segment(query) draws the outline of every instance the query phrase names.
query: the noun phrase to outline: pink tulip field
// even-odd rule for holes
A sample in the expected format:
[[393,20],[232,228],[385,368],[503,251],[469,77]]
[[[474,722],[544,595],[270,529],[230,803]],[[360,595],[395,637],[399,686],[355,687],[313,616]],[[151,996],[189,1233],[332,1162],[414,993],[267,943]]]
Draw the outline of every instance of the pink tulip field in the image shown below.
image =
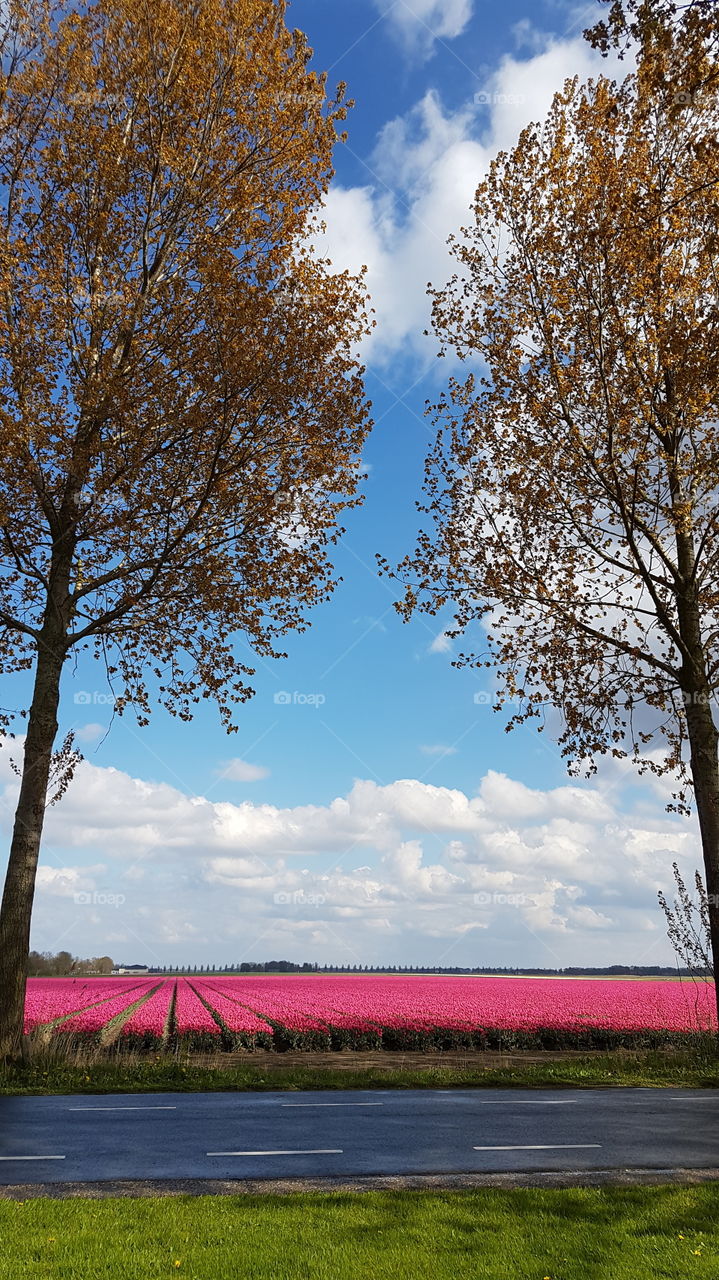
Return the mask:
[[444,976],[335,976],[318,974],[256,977],[217,976],[71,979],[32,979],[28,980],[25,1031],[71,1038],[74,1043],[95,1043],[150,1050],[176,1046],[197,1051],[232,1049],[357,1049],[544,1048],[656,1046],[716,1028],[714,985],[701,981],[636,981]]
[[[149,989],[151,984],[146,979],[141,982],[131,978],[57,979],[33,978],[28,980],[25,1014],[25,1033],[39,1026],[48,1026],[61,1019],[66,1020],[74,1013],[97,1007],[102,1010],[98,1025],[102,1026],[114,1014],[105,1012],[109,1002],[119,999],[126,1005]],[[124,1007],[121,1002],[117,1008]]]

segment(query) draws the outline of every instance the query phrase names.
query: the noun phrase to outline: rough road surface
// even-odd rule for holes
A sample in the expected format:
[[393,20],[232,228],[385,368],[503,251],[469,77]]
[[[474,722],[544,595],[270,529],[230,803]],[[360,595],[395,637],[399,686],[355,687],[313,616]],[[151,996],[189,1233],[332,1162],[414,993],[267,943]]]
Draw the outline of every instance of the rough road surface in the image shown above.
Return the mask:
[[279,1189],[286,1182],[303,1188],[396,1185],[460,1185],[521,1184],[524,1178],[539,1179],[533,1185],[560,1185],[550,1178],[632,1180],[715,1177],[719,1162],[719,1091],[650,1089],[577,1090],[403,1090],[95,1095],[0,1098],[0,1187],[58,1186],[75,1195],[77,1185],[99,1184],[164,1189]]

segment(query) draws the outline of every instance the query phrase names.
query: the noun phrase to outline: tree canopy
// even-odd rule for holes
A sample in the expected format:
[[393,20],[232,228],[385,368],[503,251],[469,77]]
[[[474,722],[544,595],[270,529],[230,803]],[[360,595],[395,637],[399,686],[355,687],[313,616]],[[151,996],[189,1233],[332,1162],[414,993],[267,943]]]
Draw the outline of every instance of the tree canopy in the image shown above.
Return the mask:
[[427,511],[435,522],[399,570],[408,582],[403,611],[457,606],[456,629],[487,641],[487,652],[467,653],[461,661],[498,664],[508,700],[525,699],[512,721],[540,715],[548,697],[565,714],[564,753],[578,761],[608,751],[640,755],[648,740],[641,723],[632,739],[632,714],[643,706],[656,709],[670,745],[666,766],[680,763],[685,690],[694,655],[680,617],[683,586],[696,590],[707,667],[701,678],[712,692],[719,676],[718,450],[715,427],[719,392],[715,365],[719,320],[717,308],[718,196],[690,143],[716,126],[717,106],[688,104],[677,127],[669,127],[661,104],[645,105],[631,76],[621,87],[603,78],[596,83],[567,82],[544,124],[526,127],[512,154],[500,153],[477,192],[473,222],[452,245],[461,269],[446,288],[433,290],[435,326],[447,350],[473,366],[466,378],[451,377],[447,394],[435,408],[438,437],[427,463]]
[[324,79],[306,68],[310,52],[301,33],[286,30],[283,3],[249,0],[240,3],[100,0],[84,13],[57,14],[48,3],[18,21],[2,97],[0,263],[0,618],[4,626],[0,656],[7,671],[33,664],[54,568],[62,558],[63,644],[95,647],[113,677],[119,710],[131,699],[142,720],[149,711],[145,674],[154,671],[165,706],[184,716],[203,690],[218,699],[228,725],[233,702],[248,697],[251,668],[239,660],[232,636],[239,631],[264,655],[276,652],[275,637],[302,624],[303,607],[324,597],[332,584],[327,554],[341,508],[353,502],[367,417],[352,343],[364,329],[362,286],[311,255],[305,246],[331,175],[331,153],[346,110],[342,90],[328,103]]

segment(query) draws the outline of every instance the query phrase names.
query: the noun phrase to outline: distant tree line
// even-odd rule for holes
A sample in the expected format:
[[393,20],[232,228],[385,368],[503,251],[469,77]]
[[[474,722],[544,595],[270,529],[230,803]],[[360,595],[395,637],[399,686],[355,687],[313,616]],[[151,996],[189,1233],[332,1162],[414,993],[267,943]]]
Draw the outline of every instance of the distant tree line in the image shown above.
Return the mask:
[[109,956],[94,957],[83,959],[73,956],[67,951],[59,951],[58,953],[30,951],[28,958],[27,976],[36,977],[65,976],[78,976],[92,974],[108,975],[112,973],[113,961]]
[[534,976],[546,977],[557,976],[655,977],[704,976],[702,971],[695,967],[620,965],[601,967],[568,967],[557,969],[522,967],[484,967],[383,965],[321,965],[309,962],[301,963],[274,960],[265,962],[244,962],[231,965],[187,965],[159,967],[150,971],[154,973],[170,974],[199,973],[223,974],[276,973],[323,973],[418,974]]
[[[186,965],[150,967],[149,972],[155,974],[249,974],[272,973],[373,974],[540,976],[544,977],[621,976],[644,977],[709,976],[709,971],[700,967],[619,965],[586,968],[577,966],[554,969],[526,967],[483,967],[390,965],[320,965],[315,962],[297,963],[285,960],[273,960],[262,962],[244,962],[231,965]],[[28,960],[28,976],[37,977],[61,976],[110,975],[115,962],[108,956],[81,959],[64,950],[57,953],[31,951]]]

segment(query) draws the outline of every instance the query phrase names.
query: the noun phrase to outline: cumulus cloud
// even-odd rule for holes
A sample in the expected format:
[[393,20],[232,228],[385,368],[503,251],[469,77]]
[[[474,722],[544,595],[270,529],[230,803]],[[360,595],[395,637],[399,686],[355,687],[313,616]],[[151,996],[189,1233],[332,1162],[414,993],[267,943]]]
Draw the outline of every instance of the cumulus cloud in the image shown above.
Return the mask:
[[[377,323],[363,350],[364,358],[379,367],[396,367],[398,356],[405,356],[428,371],[436,358],[437,340],[423,335],[432,326],[427,284],[442,287],[458,268],[447,249],[447,238],[469,224],[476,189],[498,151],[512,148],[525,124],[545,118],[555,92],[561,89],[566,78],[576,74],[583,80],[602,74],[622,78],[631,68],[631,60],[603,59],[578,35],[561,40],[531,28],[531,57],[506,56],[469,91],[466,103],[450,111],[432,88],[406,113],[386,123],[366,164],[368,180],[352,189],[333,184],[324,204],[325,234],[317,238],[316,249],[329,257],[336,268],[357,271],[364,265]],[[461,30],[464,6],[415,2],[418,31],[430,11],[443,12],[445,23]],[[394,6],[392,21],[405,21],[408,6]],[[525,48],[529,42],[530,28],[523,30]]]
[[226,779],[243,782],[250,782],[260,780],[269,776],[270,769],[250,763],[239,758],[235,758],[225,763],[218,772],[221,777]]
[[[618,767],[591,785],[532,788],[497,770],[487,770],[474,794],[406,777],[384,785],[359,778],[348,793],[322,805],[286,807],[185,795],[176,788],[84,762],[62,803],[48,812],[32,944],[44,950],[62,936],[69,947],[86,955],[106,950],[111,934],[122,951],[156,963],[274,957],[363,963],[562,964],[669,961],[672,957],[656,901],[657,888],[671,889],[671,861],[677,858],[690,876],[699,856],[695,822],[666,814],[650,790],[625,792],[625,773]],[[17,779],[2,760],[3,822],[9,832],[17,791]]]
[[75,730],[75,736],[78,741],[84,743],[91,743],[97,740],[105,731],[106,726],[98,723],[90,723]]
[[82,867],[74,866],[55,866],[39,865],[37,873],[36,885],[39,891],[50,896],[65,897],[74,897],[87,891],[94,886],[96,877],[106,870],[102,864]]
[[408,55],[414,60],[426,60],[433,52],[437,41],[454,39],[464,31],[473,13],[473,0],[373,0],[374,6],[385,18],[390,29]]

